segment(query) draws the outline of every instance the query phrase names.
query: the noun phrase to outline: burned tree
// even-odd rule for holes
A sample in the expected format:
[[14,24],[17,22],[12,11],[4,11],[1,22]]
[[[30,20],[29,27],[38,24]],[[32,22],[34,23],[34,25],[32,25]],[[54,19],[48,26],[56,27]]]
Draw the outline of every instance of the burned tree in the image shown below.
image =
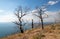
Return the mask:
[[47,15],[47,17],[49,16],[45,13],[44,13],[43,9],[45,8],[43,7],[44,8],[37,7],[36,9],[37,11],[35,12],[39,14],[38,15],[34,14],[36,16],[40,18],[42,29],[44,29],[43,22],[43,17],[42,16],[43,14]]
[[14,22],[17,26],[18,25],[21,33],[24,33],[23,27],[22,26],[26,24],[22,24],[23,20],[22,21],[22,17],[26,15],[27,14],[23,14],[24,11],[23,10],[21,6],[17,8],[15,12],[15,14],[17,17],[18,21]]
[[42,12],[43,12],[41,8],[36,8],[37,12],[39,15],[33,14],[38,17],[39,17],[41,21],[42,29],[44,29],[43,24]]
[[34,28],[33,19],[32,20],[32,30]]
[[42,12],[42,9],[39,9],[39,12],[38,12],[40,16],[39,17],[41,20],[42,29],[44,29],[43,24]]

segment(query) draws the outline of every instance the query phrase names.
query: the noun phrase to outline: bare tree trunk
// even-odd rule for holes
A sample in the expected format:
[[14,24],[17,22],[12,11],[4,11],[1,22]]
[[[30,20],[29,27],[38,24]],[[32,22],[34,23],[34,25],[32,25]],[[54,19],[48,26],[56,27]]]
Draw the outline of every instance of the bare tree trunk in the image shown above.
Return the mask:
[[22,26],[22,21],[20,19],[20,29],[21,33],[24,33]]
[[33,18],[32,21],[32,28],[34,28],[33,22]]
[[24,33],[22,26],[20,24],[20,29],[21,33]]
[[43,20],[41,16],[41,21],[42,29],[44,29],[43,22]]
[[44,29],[43,22],[42,14],[42,10],[40,8],[40,17],[41,21],[42,29]]
[[22,23],[21,19],[22,17],[22,6],[21,8],[21,12],[20,23],[20,29],[21,33],[24,33],[22,26],[23,26]]

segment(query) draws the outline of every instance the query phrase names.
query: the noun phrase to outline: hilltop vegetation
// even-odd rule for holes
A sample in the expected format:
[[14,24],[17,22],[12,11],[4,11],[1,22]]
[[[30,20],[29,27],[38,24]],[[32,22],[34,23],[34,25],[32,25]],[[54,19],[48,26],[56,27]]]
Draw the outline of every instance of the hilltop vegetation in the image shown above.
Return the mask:
[[19,34],[11,35],[0,39],[60,39],[60,23],[57,24],[54,24],[45,26],[44,30],[40,29],[42,28],[37,28],[25,31],[22,35],[22,33],[17,33]]

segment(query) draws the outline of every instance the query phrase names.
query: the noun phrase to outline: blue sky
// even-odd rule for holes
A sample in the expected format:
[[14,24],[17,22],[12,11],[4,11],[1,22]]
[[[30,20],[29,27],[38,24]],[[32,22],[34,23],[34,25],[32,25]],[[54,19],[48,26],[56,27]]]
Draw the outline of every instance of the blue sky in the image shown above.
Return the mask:
[[[21,5],[21,6],[26,7],[26,6],[32,8],[33,9],[37,6],[41,6],[45,4],[48,4],[50,6],[46,9],[49,11],[56,11],[60,10],[60,1],[58,0],[0,0],[0,20],[3,20],[1,21],[6,20],[4,21],[9,20],[11,20],[6,18],[10,18],[7,16],[11,16],[11,19],[13,15],[12,15],[15,9],[16,8]],[[6,16],[6,17],[5,18],[5,16]]]
[[[0,0],[0,9],[5,10],[13,10],[20,5],[24,7],[26,6],[29,7],[34,8],[36,6],[40,6],[44,4],[46,4],[50,1],[52,0],[49,0]],[[51,8],[53,9],[51,10],[55,9],[53,10],[59,9],[60,9],[59,5],[60,7],[60,2],[56,4],[48,8],[52,9]],[[57,1],[55,0],[53,0],[53,1]],[[57,7],[57,8],[56,9],[56,7]]]

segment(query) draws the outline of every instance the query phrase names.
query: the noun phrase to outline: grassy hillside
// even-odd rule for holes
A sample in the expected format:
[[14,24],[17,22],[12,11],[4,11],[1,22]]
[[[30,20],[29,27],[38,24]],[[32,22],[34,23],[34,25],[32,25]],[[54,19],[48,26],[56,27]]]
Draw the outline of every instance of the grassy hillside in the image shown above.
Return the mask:
[[45,29],[43,31],[41,28],[37,28],[25,31],[25,33],[21,34],[23,33],[19,33],[14,35],[8,36],[4,38],[0,38],[1,39],[60,39],[60,23],[56,24],[54,24],[45,26]]

